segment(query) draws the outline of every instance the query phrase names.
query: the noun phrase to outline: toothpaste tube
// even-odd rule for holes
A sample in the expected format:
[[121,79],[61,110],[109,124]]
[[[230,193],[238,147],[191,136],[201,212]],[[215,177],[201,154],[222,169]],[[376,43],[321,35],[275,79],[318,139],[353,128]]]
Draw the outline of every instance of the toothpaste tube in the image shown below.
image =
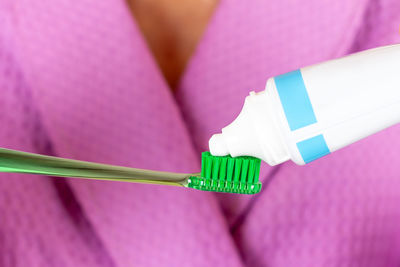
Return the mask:
[[210,152],[216,156],[228,155],[239,156],[247,155],[257,157],[271,165],[275,165],[290,160],[300,165],[308,163],[368,136],[400,122],[400,44],[372,49],[290,72],[271,78],[267,82],[265,91],[257,93],[251,92],[245,100],[244,106],[238,117],[229,125],[222,129],[222,133],[214,134],[209,142]]

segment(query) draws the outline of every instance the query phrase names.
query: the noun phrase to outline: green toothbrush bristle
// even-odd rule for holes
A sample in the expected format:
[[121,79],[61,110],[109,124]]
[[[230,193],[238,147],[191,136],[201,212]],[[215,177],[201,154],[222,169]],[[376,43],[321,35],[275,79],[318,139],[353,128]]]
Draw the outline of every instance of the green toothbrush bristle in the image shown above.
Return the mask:
[[199,176],[190,177],[187,186],[196,189],[207,191],[221,192],[245,194],[255,194],[261,191],[261,184],[259,181],[259,176],[261,160],[257,158],[245,156],[241,157],[221,156],[223,157],[213,156],[207,151],[202,153],[201,175]]

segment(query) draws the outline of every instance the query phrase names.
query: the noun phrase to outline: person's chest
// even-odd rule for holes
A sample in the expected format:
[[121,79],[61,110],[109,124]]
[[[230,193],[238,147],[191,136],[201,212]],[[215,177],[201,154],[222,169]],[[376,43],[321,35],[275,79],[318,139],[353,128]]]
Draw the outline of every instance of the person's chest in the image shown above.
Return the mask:
[[217,3],[217,0],[195,1],[197,0],[128,0],[130,10],[135,18],[147,42],[149,47],[163,74],[170,87],[174,90],[186,65],[198,42]]

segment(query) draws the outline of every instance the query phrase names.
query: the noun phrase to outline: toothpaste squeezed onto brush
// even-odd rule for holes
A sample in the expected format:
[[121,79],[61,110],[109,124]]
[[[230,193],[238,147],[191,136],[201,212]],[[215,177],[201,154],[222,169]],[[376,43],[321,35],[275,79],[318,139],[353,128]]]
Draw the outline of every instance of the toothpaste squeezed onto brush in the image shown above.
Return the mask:
[[243,109],[237,118],[229,125],[222,129],[222,133],[213,135],[209,142],[210,151],[213,156],[221,156],[229,154],[235,157],[245,155],[259,158],[273,166],[289,160],[301,165],[308,163],[377,132],[400,122],[400,44],[368,50],[342,58],[307,67],[271,78],[267,82],[265,90],[258,93],[251,92],[245,101]]

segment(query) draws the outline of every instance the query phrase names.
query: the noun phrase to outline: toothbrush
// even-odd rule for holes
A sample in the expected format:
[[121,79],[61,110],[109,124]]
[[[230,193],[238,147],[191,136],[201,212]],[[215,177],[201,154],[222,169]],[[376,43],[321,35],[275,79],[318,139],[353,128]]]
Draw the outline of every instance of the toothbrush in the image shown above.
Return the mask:
[[234,158],[230,156],[213,156],[208,152],[202,152],[202,158],[201,173],[178,173],[155,171],[96,163],[62,158],[0,148],[0,172],[36,174],[58,177],[70,177],[90,179],[152,184],[178,186],[207,191],[247,194],[253,194],[258,193],[261,189],[261,183],[258,181],[260,168],[260,160],[252,157],[238,157]]

